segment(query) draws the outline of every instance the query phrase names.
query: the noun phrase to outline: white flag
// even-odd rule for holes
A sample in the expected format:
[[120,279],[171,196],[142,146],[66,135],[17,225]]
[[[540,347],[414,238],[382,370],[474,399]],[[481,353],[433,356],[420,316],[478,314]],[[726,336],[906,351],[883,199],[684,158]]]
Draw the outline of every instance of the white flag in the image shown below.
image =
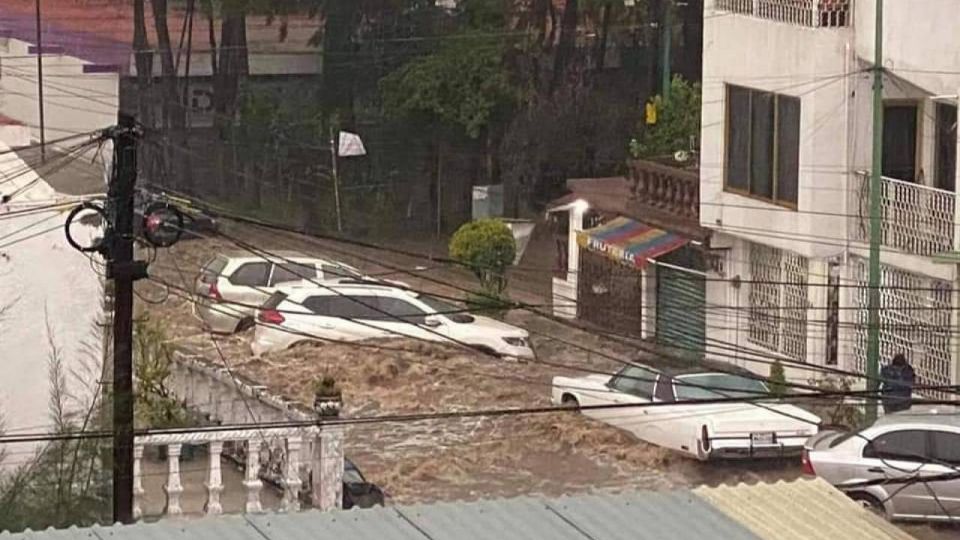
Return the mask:
[[338,155],[342,157],[361,156],[367,155],[362,141],[359,135],[353,133],[341,131],[339,134],[339,142]]

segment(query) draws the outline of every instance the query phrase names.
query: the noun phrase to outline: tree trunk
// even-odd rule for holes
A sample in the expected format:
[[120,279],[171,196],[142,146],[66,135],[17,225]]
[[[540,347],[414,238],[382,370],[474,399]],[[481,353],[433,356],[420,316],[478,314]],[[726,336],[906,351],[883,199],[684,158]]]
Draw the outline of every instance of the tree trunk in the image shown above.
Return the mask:
[[351,129],[354,124],[354,114],[353,109],[355,68],[353,64],[353,48],[352,39],[358,13],[358,2],[354,0],[329,0],[326,4],[326,19],[323,37],[323,52],[324,56],[322,82],[324,116],[329,117],[337,115],[340,126]]
[[598,74],[602,72],[605,66],[605,58],[607,51],[608,40],[612,7],[610,3],[605,3],[602,9],[600,31],[598,40],[595,67]]
[[562,83],[575,50],[578,19],[578,0],[566,0],[561,20],[561,30],[559,43],[557,48],[552,82],[551,87],[551,92],[555,91]]
[[148,93],[152,76],[153,55],[151,51],[146,29],[144,0],[134,0],[134,28],[133,47],[135,51],[135,60],[137,72],[138,100],[138,113],[142,124],[152,127],[151,102]]
[[646,35],[645,44],[646,48],[648,65],[647,90],[649,95],[655,95],[657,86],[659,69],[659,53],[662,18],[662,0],[648,0],[648,24],[645,25],[646,31]]
[[[182,108],[179,95],[177,77],[168,25],[168,9],[167,0],[151,0],[151,4],[161,63],[162,96],[161,100],[162,108],[162,117],[161,126],[164,137],[171,145],[182,146],[180,129],[182,123],[175,120],[182,117]],[[162,151],[164,168],[170,171],[173,185],[178,188],[182,188],[180,160],[173,155],[173,148],[165,145]]]
[[[228,144],[235,151],[234,122],[239,106],[241,78],[249,73],[248,62],[245,13],[234,9],[223,14],[219,52],[219,62],[217,75],[214,79],[214,123],[220,138],[220,145]],[[239,193],[241,187],[238,175],[235,153],[231,152],[232,169],[223,177],[231,180],[220,188],[226,188],[227,193]]]

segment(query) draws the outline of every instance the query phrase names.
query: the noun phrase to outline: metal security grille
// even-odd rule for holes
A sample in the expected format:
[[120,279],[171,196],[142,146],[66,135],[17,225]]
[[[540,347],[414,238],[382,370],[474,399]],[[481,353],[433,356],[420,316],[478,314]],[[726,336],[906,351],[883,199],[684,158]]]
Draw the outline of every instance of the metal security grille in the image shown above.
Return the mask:
[[[880,365],[885,365],[898,353],[904,353],[914,369],[919,380],[917,384],[928,386],[951,385],[952,357],[950,351],[951,295],[949,282],[933,279],[883,265],[881,269],[880,314]],[[866,372],[868,316],[868,262],[864,259],[852,258],[854,277],[857,284],[855,339],[853,346],[855,369],[861,373]],[[927,391],[925,395],[937,398],[949,398],[945,392]]]
[[611,332],[641,336],[642,314],[642,275],[640,271],[627,266],[618,264],[605,256],[585,249],[580,249],[580,271],[578,279],[578,317]]
[[799,361],[806,361],[807,351],[808,273],[809,268],[807,259],[792,253],[759,244],[750,244],[749,252],[750,280],[748,291],[748,340],[752,343]]

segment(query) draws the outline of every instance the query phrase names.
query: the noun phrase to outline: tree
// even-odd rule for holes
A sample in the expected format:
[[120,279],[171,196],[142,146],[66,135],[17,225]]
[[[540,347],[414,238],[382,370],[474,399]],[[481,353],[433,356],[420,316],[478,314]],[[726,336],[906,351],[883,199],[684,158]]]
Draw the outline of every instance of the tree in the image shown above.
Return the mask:
[[691,141],[699,141],[700,126],[701,88],[699,83],[691,84],[678,75],[672,79],[670,96],[666,99],[658,95],[653,99],[657,114],[656,124],[650,125],[642,125],[638,127],[639,135],[630,141],[630,151],[634,158],[645,158],[671,155],[678,150],[690,150]]
[[516,254],[516,242],[510,229],[503,221],[496,219],[482,219],[466,223],[458,229],[451,240],[449,247],[450,256],[468,267],[479,280],[484,294],[493,299],[499,299],[507,285],[506,271],[513,262]]

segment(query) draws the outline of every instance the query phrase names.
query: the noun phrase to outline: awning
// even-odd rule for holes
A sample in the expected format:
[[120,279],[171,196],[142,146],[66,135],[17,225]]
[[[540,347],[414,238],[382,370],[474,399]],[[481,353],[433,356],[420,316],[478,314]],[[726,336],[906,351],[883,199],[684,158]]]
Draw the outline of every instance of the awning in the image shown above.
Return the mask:
[[673,251],[687,244],[689,240],[676,234],[652,227],[625,217],[618,217],[595,228],[579,232],[577,239],[580,246],[606,255],[617,262],[639,268],[645,267],[648,260]]

